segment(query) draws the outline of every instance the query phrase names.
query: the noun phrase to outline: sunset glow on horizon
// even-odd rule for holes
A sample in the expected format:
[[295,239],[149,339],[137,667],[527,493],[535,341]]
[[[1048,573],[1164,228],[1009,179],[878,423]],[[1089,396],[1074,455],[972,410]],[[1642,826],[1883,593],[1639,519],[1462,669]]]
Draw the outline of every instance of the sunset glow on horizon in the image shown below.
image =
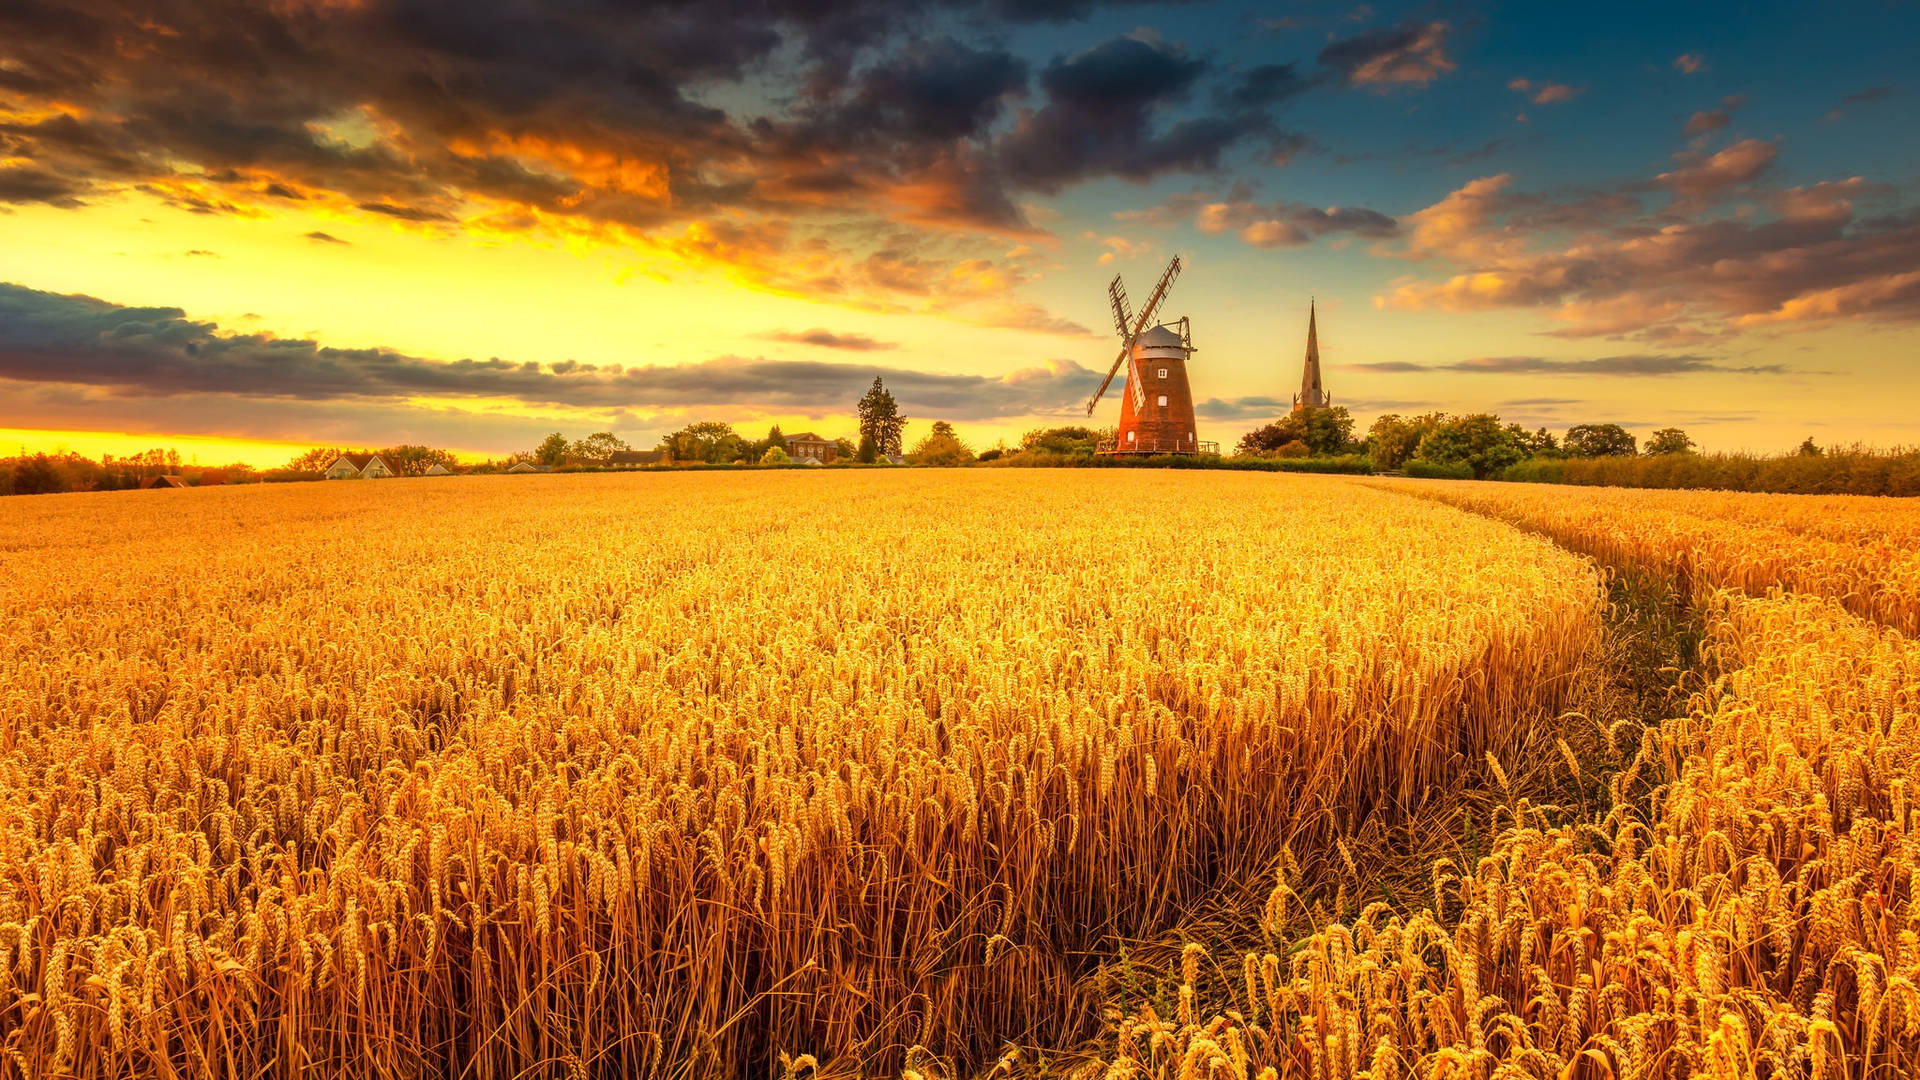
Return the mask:
[[1298,377],[1309,297],[1317,297],[1328,390],[1360,423],[1387,412],[1491,412],[1531,428],[1598,422],[1686,428],[1707,449],[1776,452],[1799,442],[1911,444],[1920,307],[1920,143],[1894,136],[1915,79],[1890,50],[1860,52],[1852,42],[1912,33],[1903,10],[1680,12],[1599,28],[1548,13],[1203,4],[946,4],[915,14],[881,2],[727,15],[671,2],[637,14],[585,3],[541,11],[412,0],[345,5],[212,3],[176,9],[79,0],[0,10],[0,425],[8,448],[114,453],[157,445],[271,467],[310,447],[427,443],[477,458],[527,449],[549,432],[611,431],[639,447],[697,419],[852,436],[854,401],[876,376],[899,396],[911,440],[945,419],[978,449],[1044,425],[1115,422],[1082,409],[1116,350],[1105,285],[1118,272],[1138,298],[1176,251],[1187,265],[1164,310],[1194,326],[1193,390],[1203,437],[1224,443],[1286,411]]

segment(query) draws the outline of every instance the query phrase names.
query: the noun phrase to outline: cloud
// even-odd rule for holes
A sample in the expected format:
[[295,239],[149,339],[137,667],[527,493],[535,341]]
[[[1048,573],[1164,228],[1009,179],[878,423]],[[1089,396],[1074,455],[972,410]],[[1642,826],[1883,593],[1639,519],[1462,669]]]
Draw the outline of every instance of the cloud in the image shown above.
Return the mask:
[[816,328],[803,331],[775,331],[762,335],[768,339],[788,343],[851,351],[866,351],[889,350],[897,348],[897,343],[878,340],[865,335],[835,333],[822,328]]
[[1839,104],[1824,116],[1823,120],[1828,123],[1836,122],[1849,107],[1884,100],[1892,95],[1891,87],[1883,85],[1877,85],[1857,92],[1851,93],[1842,97]]
[[1348,86],[1365,86],[1383,91],[1401,85],[1424,87],[1443,74],[1457,67],[1445,52],[1449,28],[1444,22],[1420,22],[1409,20],[1389,29],[1374,29],[1330,43],[1318,53],[1319,64],[1340,74]]
[[[961,234],[1036,235],[1017,197],[1111,174],[1133,179],[1214,167],[1224,149],[1270,127],[1254,108],[1223,116],[1163,114],[1210,69],[1155,41],[1145,70],[1118,61],[1131,46],[1112,43],[1049,66],[1041,99],[1008,131],[1007,110],[1030,93],[1033,72],[986,31],[970,43],[952,36],[958,30],[1082,19],[1133,0],[934,0],[919,6],[884,0],[758,0],[750,4],[471,4],[458,0],[386,2],[208,0],[141,11],[139,49],[124,47],[125,10],[113,0],[66,0],[56,7],[0,5],[7,110],[0,114],[0,203],[42,202],[75,208],[95,197],[138,189],[193,213],[261,216],[289,203],[350,219],[642,250],[736,273],[741,285],[778,292],[820,286],[837,271],[792,269],[808,261],[853,263],[893,241],[885,226]],[[782,237],[786,251],[701,243],[728,230]],[[1110,134],[1086,157],[1044,146],[1047,137]],[[835,296],[870,303],[850,277]],[[1281,88],[1269,78],[1247,92],[1272,96]]]
[[1697,355],[1630,354],[1583,359],[1570,359],[1529,356],[1482,357],[1444,364],[1428,365],[1397,361],[1348,365],[1353,369],[1381,373],[1453,372],[1474,374],[1515,375],[1535,374],[1613,377],[1652,377],[1709,372],[1749,374],[1785,374],[1787,369],[1779,365],[1731,366],[1713,358]]
[[1016,125],[996,146],[996,162],[1010,180],[1020,186],[1050,193],[1092,177],[1109,175],[1140,182],[1171,172],[1206,172],[1216,169],[1224,151],[1251,135],[1271,129],[1269,120],[1253,111],[1232,116],[1195,115],[1163,124],[1159,121],[1168,107],[1185,99],[1208,65],[1156,40],[1118,36],[1076,55],[1056,57],[1039,76],[1048,98],[1041,108],[1023,113]]
[[1507,84],[1510,90],[1528,95],[1529,100],[1534,104],[1543,106],[1567,102],[1580,94],[1582,90],[1568,85],[1546,81],[1536,84],[1525,78],[1516,78]]
[[1232,231],[1250,245],[1266,248],[1302,246],[1324,236],[1344,234],[1377,240],[1397,235],[1400,225],[1392,216],[1364,207],[1320,207],[1283,200],[1267,203],[1253,199],[1250,187],[1242,182],[1224,194],[1200,190],[1176,194],[1149,208],[1116,212],[1118,220],[1163,226],[1190,220],[1198,230],[1211,236]]
[[1096,384],[1099,373],[1062,359],[994,376],[949,374],[844,362],[784,361],[730,356],[676,366],[513,363],[502,359],[435,361],[382,349],[338,349],[309,340],[226,333],[213,323],[189,319],[179,308],[126,307],[84,296],[58,295],[0,283],[0,378],[22,384],[61,385],[121,401],[210,396],[287,401],[399,402],[414,399],[509,399],[532,405],[597,409],[664,410],[749,407],[766,412],[843,413],[875,377],[883,378],[906,409],[962,420],[1066,412]]
[[1669,207],[1650,215],[1627,193],[1594,193],[1569,202],[1513,192],[1509,174],[1478,178],[1403,220],[1405,242],[1380,254],[1457,264],[1458,271],[1438,279],[1404,278],[1374,300],[1387,309],[1461,311],[1524,307],[1546,309],[1561,326],[1553,336],[1630,338],[1667,347],[1703,344],[1753,329],[1815,324],[1845,318],[1911,324],[1920,320],[1913,275],[1920,272],[1920,215],[1859,216],[1856,202],[1891,193],[1856,177],[1782,189],[1748,186],[1750,202],[1725,219],[1689,220],[1681,212],[1702,209],[1743,180],[1755,178],[1774,161],[1776,144],[1749,141],[1693,163],[1691,174],[1662,176],[1677,198]]
[[0,203],[43,203],[67,209],[77,208],[83,204],[79,196],[87,191],[86,185],[45,168],[28,163],[7,163],[0,166]]
[[1700,54],[1688,52],[1675,57],[1671,65],[1675,70],[1687,75],[1695,74],[1703,70],[1706,66],[1704,58]]
[[1686,163],[1680,168],[1655,176],[1654,183],[1672,190],[1678,197],[1693,201],[1709,201],[1722,197],[1735,188],[1756,179],[1773,164],[1779,153],[1778,143],[1748,138],[1704,158],[1681,157]]
[[1203,233],[1215,234],[1232,230],[1248,245],[1264,248],[1298,247],[1324,236],[1345,233],[1365,238],[1381,239],[1397,235],[1399,223],[1391,216],[1363,207],[1320,207],[1285,201],[1266,204],[1237,200],[1209,203],[1199,208],[1195,226]]
[[1226,94],[1226,101],[1235,108],[1245,110],[1268,108],[1304,93],[1314,85],[1314,80],[1302,77],[1293,63],[1260,65],[1248,70]]
[[1691,137],[1707,134],[1727,127],[1731,122],[1734,112],[1745,103],[1744,95],[1732,95],[1723,99],[1720,108],[1708,111],[1695,111],[1685,125],[1683,131],[1684,135]]
[[350,245],[350,242],[322,231],[315,230],[305,234],[305,238],[318,243],[338,245]]

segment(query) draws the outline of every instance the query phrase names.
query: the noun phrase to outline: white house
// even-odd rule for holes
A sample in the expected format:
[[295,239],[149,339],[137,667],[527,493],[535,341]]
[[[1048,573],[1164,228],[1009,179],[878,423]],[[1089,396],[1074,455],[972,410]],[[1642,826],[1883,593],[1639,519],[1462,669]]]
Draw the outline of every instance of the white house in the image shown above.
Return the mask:
[[511,474],[538,473],[547,471],[546,469],[526,461],[521,460],[505,471]]
[[439,463],[435,463],[427,469],[424,475],[429,476],[440,476],[451,475],[449,470]]
[[324,473],[325,479],[366,478],[382,478],[395,476],[394,471],[376,454],[344,454],[337,458]]

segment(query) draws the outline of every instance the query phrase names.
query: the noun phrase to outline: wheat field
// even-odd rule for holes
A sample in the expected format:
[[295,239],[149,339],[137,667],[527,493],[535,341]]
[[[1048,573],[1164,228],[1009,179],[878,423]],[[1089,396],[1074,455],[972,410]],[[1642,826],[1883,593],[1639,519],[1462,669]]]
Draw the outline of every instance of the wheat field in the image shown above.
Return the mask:
[[1231,476],[844,474],[490,478],[195,491],[173,502],[103,495],[9,503],[0,607],[0,1023],[7,1062],[26,1075],[167,1075],[764,1075],[782,1053],[866,1075],[900,1069],[913,1047],[989,1062],[1005,1045],[1062,1043],[1098,1027],[1081,976],[1110,939],[1156,933],[1230,881],[1257,882],[1285,847],[1324,843],[1357,817],[1400,814],[1450,783],[1462,762],[1506,754],[1566,695],[1599,633],[1602,596],[1596,571],[1544,541],[1451,508],[1324,481]]
[[[25,1076],[954,1077],[1878,1076],[1920,1071],[1920,926],[1913,913],[1920,666],[1889,535],[1920,531],[1901,503],[1763,504],[1723,497],[1223,473],[904,471],[461,478],[9,499],[0,532],[0,1073]],[[1664,574],[1704,639],[1678,714],[1621,719],[1618,577]],[[1442,849],[1410,894],[1382,882]]]

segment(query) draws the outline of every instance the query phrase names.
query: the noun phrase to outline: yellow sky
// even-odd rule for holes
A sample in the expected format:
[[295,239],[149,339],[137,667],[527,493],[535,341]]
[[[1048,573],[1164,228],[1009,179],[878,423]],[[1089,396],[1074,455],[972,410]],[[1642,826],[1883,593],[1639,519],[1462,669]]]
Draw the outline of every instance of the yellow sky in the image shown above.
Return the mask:
[[[941,312],[876,310],[864,297],[823,303],[749,287],[728,264],[592,239],[447,233],[330,213],[284,211],[257,217],[190,213],[134,193],[77,211],[33,205],[1,218],[0,279],[47,291],[83,293],[119,304],[178,307],[227,331],[312,339],[335,347],[380,347],[437,360],[497,357],[516,363],[680,364],[727,356],[865,363],[995,377],[1062,358],[1104,372],[1115,347],[1110,339],[979,326],[984,304]],[[1637,380],[1502,379],[1481,375],[1371,373],[1348,366],[1394,360],[1437,365],[1470,356],[1634,351],[1633,346],[1542,338],[1542,318],[1522,310],[1464,313],[1378,311],[1365,284],[1338,281],[1322,269],[1322,337],[1330,389],[1366,423],[1382,411],[1493,411],[1535,426],[1561,427],[1555,399],[1581,400],[1582,419],[1685,426],[1712,448],[1773,450],[1810,433],[1823,442],[1899,443],[1906,434],[1849,377],[1804,375],[1731,380],[1719,375]],[[1168,308],[1195,317],[1195,399],[1265,396],[1285,403],[1297,380],[1308,278],[1292,253],[1234,250],[1218,258],[1195,252]],[[606,411],[471,401],[386,403],[387,408],[437,409],[475,434],[439,444],[475,457],[531,447],[547,429],[578,436],[612,427],[641,444],[692,419],[729,419],[751,438],[771,424],[833,436],[852,435],[854,391],[845,410],[822,416],[767,413],[745,402],[730,416],[663,411],[622,419]],[[342,439],[322,430],[272,430],[242,418],[223,431],[181,427],[163,398],[112,432],[82,433],[72,421],[9,428],[5,448],[124,453],[170,444],[189,456],[275,467],[312,444],[410,442],[404,435]],[[1911,333],[1842,326],[1819,332],[1750,333],[1735,343],[1739,363],[1807,366],[1881,369],[1883,391],[1920,399],[1920,375],[1897,361]],[[1019,256],[1033,276],[1024,290],[1050,312],[1107,334],[1103,295],[1081,296],[1087,274],[1062,272],[1096,255],[1068,244]],[[815,327],[898,343],[890,350],[851,353],[771,341],[766,334]],[[1040,424],[1087,422],[1077,411],[1070,415],[959,421],[961,434],[981,449]],[[1095,272],[1121,269],[1142,293],[1167,252],[1147,243],[1145,252]],[[1203,434],[1229,444],[1261,417],[1203,421]],[[483,436],[478,421],[507,415],[519,422],[511,435]],[[308,410],[347,416],[359,405],[310,402]],[[909,444],[935,418],[910,413]],[[310,232],[324,232],[346,243],[309,240]]]

